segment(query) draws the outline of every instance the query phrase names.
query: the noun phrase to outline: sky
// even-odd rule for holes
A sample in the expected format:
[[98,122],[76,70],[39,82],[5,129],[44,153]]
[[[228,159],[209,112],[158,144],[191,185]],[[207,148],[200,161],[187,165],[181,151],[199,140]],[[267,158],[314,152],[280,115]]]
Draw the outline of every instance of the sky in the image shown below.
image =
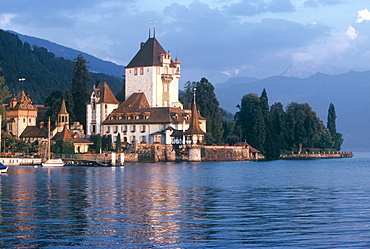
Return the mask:
[[88,53],[102,59],[126,66],[139,49],[140,44],[149,38],[149,27],[155,27],[155,36],[164,48],[181,61],[181,84],[190,81],[198,81],[204,76],[214,84],[223,82],[232,77],[244,76],[262,78],[281,74],[290,67],[304,63],[347,68],[361,71],[370,70],[370,0],[364,0],[181,0],[141,0],[51,0],[47,1],[37,0],[0,0],[0,29],[14,31],[19,33],[44,39]]

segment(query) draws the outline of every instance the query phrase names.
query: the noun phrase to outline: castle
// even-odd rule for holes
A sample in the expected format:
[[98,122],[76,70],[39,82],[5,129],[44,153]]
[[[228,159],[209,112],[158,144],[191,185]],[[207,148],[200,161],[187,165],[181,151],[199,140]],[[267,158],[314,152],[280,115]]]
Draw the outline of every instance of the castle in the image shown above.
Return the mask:
[[[93,135],[97,134],[106,135],[111,135],[115,142],[119,133],[122,142],[133,143],[133,142],[144,143],[148,143],[171,144],[173,139],[171,136],[175,129],[184,133],[189,129],[194,112],[190,110],[184,110],[182,105],[179,101],[180,62],[177,58],[173,61],[170,51],[166,52],[155,37],[149,37],[145,43],[141,43],[139,51],[128,64],[125,69],[125,90],[126,100],[118,105],[116,100],[110,92],[108,85],[104,86],[106,90],[103,92],[103,86],[97,86],[99,90],[94,89],[87,107],[87,135]],[[198,111],[194,114],[199,123],[199,130],[202,130],[202,137],[192,143],[204,143],[203,139],[206,129],[206,120],[198,115]]]
[[[176,139],[180,139],[184,144],[186,139],[189,144],[204,144],[204,136],[206,129],[206,120],[198,115],[198,110],[185,110],[179,100],[180,63],[177,58],[173,61],[170,51],[166,52],[156,38],[149,35],[147,41],[140,44],[140,49],[125,68],[125,89],[126,101],[119,103],[106,82],[101,82],[96,88],[94,85],[89,101],[86,105],[86,136],[97,135],[111,135],[113,143],[120,137],[122,143],[137,143],[164,144],[171,145],[174,139],[173,134],[177,134]],[[44,124],[36,126],[37,108],[33,105],[29,96],[22,91],[18,95],[14,96],[7,110],[8,121],[7,128],[8,132],[24,140],[31,141],[44,141],[47,136]],[[59,139],[66,136],[70,137],[81,138],[85,135],[80,124],[69,125],[69,116],[63,99],[61,110],[58,115],[58,124],[52,130],[52,136]],[[88,147],[80,145],[76,151],[85,152]],[[193,137],[193,131],[196,131],[197,135]],[[64,138],[64,140],[72,141],[73,140]]]
[[[113,145],[118,140],[128,148],[132,148],[131,153],[126,153],[125,160],[132,161],[146,161],[150,155],[150,161],[173,161],[177,159],[193,161],[244,160],[257,160],[259,151],[246,144],[234,146],[205,146],[206,119],[200,116],[196,103],[196,93],[194,88],[193,104],[191,110],[183,109],[183,105],[179,101],[179,80],[181,75],[180,62],[177,57],[173,61],[170,51],[166,52],[155,37],[149,37],[147,41],[140,44],[139,50],[125,68],[125,92],[126,98],[124,102],[119,103],[106,82],[101,82],[98,86],[94,86],[88,103],[86,103],[86,135],[83,127],[77,122],[70,124],[69,118],[64,99],[62,102],[56,125],[51,128],[52,138],[55,142],[72,142],[76,153],[83,153],[88,151],[89,145],[94,144],[83,138],[98,134],[110,137]],[[14,97],[6,111],[8,116],[7,131],[20,139],[30,142],[46,143],[48,136],[47,129],[42,122],[36,127],[37,109],[33,104],[29,96],[22,91]]]

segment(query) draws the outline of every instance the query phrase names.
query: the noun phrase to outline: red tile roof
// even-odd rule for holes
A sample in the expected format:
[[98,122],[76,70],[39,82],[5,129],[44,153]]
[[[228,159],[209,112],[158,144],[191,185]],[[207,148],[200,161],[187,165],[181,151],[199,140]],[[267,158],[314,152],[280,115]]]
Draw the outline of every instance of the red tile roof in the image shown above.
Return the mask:
[[61,132],[56,133],[56,135],[51,139],[58,142],[60,142],[58,141],[65,142],[82,143],[89,144],[93,144],[93,142],[86,140],[82,138],[76,133],[68,129],[68,125],[65,125],[63,131]]
[[116,98],[106,82],[102,82],[97,86],[98,87],[94,89],[96,96],[98,96],[100,99],[98,103],[106,103],[119,104],[119,102]]
[[[191,112],[188,110],[184,110],[179,108],[169,107],[150,107],[146,98],[145,94],[141,92],[142,93],[134,93],[122,103],[111,113],[103,123],[103,125],[138,124],[159,124],[182,123],[184,122],[189,123],[190,122]],[[199,119],[205,119],[200,117]]]

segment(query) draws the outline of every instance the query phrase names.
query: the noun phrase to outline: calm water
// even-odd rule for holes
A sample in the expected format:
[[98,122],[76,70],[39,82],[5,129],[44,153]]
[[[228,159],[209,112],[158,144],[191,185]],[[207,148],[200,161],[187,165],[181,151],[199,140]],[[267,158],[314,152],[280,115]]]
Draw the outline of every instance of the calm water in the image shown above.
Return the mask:
[[85,167],[43,168],[25,167],[11,167],[7,174],[0,175],[0,247],[15,248],[70,248],[74,247],[91,248],[105,247],[116,248],[145,248],[154,247],[177,248],[202,248],[206,247],[241,248],[272,247],[349,248],[370,247],[370,154],[358,153],[351,159],[332,159],[301,161],[235,162],[164,164],[130,164],[121,168]]

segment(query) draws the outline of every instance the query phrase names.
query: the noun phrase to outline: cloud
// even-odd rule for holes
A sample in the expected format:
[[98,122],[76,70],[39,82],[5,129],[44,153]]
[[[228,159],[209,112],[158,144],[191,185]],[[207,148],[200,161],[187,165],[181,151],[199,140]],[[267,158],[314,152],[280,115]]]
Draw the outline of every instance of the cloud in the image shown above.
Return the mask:
[[[366,59],[365,60],[364,51],[369,50],[369,46],[367,40],[357,36],[357,32],[353,27],[349,27],[346,32],[332,31],[329,36],[319,38],[306,46],[291,50],[285,50],[279,55],[285,58],[290,58],[293,65],[301,63],[310,63],[320,65],[325,64],[339,67],[356,68],[360,68]],[[360,38],[362,39],[354,39],[354,37]]]
[[364,21],[370,21],[370,11],[368,9],[365,9],[358,11],[358,14],[356,22],[358,23],[362,23]]
[[14,19],[16,16],[16,14],[6,13],[0,15],[0,27],[4,27],[2,28],[7,29],[7,28],[11,23],[13,18]]
[[354,39],[358,36],[356,29],[351,26],[349,27],[348,28],[345,34],[351,39],[353,40]]
[[230,14],[242,16],[251,16],[255,15],[269,12],[274,13],[287,12],[291,12],[295,11],[295,7],[293,5],[290,1],[291,0],[272,0],[268,1],[264,0],[242,0],[241,2],[225,7],[225,10]]
[[341,0],[308,0],[304,2],[304,6],[307,7],[315,7],[331,5],[341,4],[345,2]]
[[[194,2],[188,6],[173,4],[165,9],[162,13],[166,13],[168,22],[159,26],[172,31],[157,37],[165,48],[177,53],[182,65],[183,77],[186,77],[184,69],[194,72],[201,71],[205,74],[209,74],[215,77],[215,71],[220,72],[224,75],[235,75],[264,77],[268,74],[279,74],[287,68],[290,62],[279,56],[271,56],[282,50],[295,49],[309,44],[320,37],[329,35],[329,30],[327,26],[316,24],[303,24],[276,18],[266,18],[256,22],[240,22],[239,19],[220,9],[212,9],[208,5],[198,2]],[[215,70],[209,73],[208,69]]]

